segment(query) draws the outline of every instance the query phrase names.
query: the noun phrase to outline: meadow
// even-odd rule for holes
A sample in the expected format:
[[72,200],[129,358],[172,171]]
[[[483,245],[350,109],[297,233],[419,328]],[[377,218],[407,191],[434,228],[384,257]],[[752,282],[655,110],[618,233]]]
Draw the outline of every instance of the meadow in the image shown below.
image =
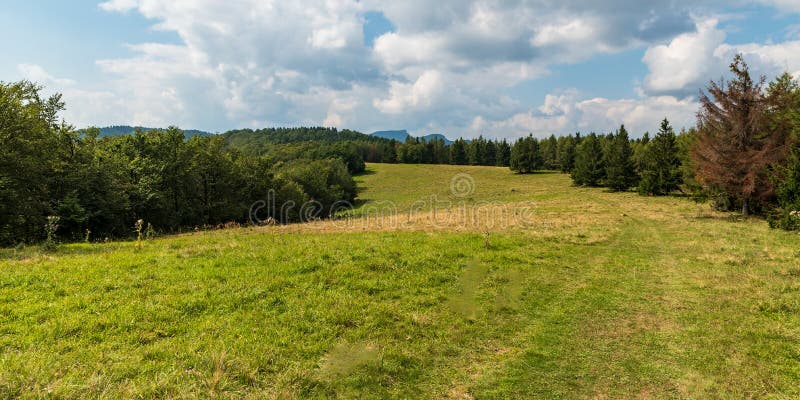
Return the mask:
[[[428,398],[457,399],[552,398],[798,398],[800,390],[800,235],[769,229],[764,220],[714,212],[709,206],[680,197],[648,197],[573,186],[568,176],[556,173],[515,175],[506,168],[433,165],[368,164],[367,173],[358,177],[360,203],[350,219],[302,224],[209,231],[130,242],[62,244],[54,252],[35,247],[0,250],[0,398]],[[472,209],[481,203],[498,212],[479,218],[440,218],[449,210]],[[397,219],[356,218],[375,205],[392,203]],[[438,211],[430,207],[432,197],[449,207]],[[520,216],[507,210],[526,210]]]

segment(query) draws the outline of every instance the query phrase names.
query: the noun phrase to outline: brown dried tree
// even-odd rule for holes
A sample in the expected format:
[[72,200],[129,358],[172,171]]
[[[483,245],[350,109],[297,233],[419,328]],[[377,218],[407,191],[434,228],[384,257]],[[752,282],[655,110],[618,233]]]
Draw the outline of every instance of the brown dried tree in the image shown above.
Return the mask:
[[771,105],[763,90],[765,81],[762,76],[757,82],[751,78],[748,66],[741,55],[737,55],[729,67],[735,78],[729,82],[710,82],[706,93],[700,93],[701,108],[698,114],[698,141],[692,152],[697,180],[707,188],[722,191],[739,203],[743,214],[748,214],[753,203],[763,204],[774,196],[774,189],[770,179],[770,166],[782,160],[785,156],[786,134],[777,129],[772,129],[767,122]]

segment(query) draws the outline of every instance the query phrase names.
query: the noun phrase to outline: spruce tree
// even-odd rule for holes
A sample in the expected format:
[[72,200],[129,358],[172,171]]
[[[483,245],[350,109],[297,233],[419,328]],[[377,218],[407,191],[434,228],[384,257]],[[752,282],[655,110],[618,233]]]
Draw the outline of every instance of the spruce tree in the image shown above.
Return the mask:
[[537,140],[530,135],[528,137],[520,138],[514,145],[511,150],[510,169],[515,172],[525,174],[533,172],[541,168],[542,167],[541,156],[539,150],[539,144]]
[[496,166],[510,166],[511,147],[505,138],[503,141],[497,144],[497,151]]
[[466,143],[461,137],[452,143],[450,147],[450,163],[454,165],[465,165],[468,163]]
[[781,171],[781,176],[776,185],[776,194],[778,205],[768,216],[770,226],[774,228],[779,228],[787,230],[800,230],[800,146],[796,145],[794,149],[790,154],[787,161],[787,167]]
[[603,151],[600,141],[593,132],[581,140],[580,144],[576,148],[575,162],[571,176],[576,185],[587,186],[599,186],[605,175],[605,171],[603,163]]
[[635,185],[638,179],[633,158],[633,152],[629,140],[628,134],[623,124],[619,130],[613,137],[608,144],[608,150],[605,155],[606,177],[606,186],[615,191],[624,191]]
[[557,170],[559,169],[557,161],[557,141],[556,136],[552,135],[548,138],[543,140],[539,143],[539,148],[544,169],[551,170]]
[[648,194],[661,195],[668,194],[678,188],[680,183],[680,161],[678,157],[678,149],[676,143],[676,137],[673,129],[666,118],[662,122],[659,132],[646,146],[642,166],[641,180],[638,189],[641,194]]
[[574,165],[576,149],[577,145],[576,140],[572,135],[558,138],[557,151],[557,162],[562,173],[568,173],[572,171]]
[[496,165],[497,161],[497,146],[495,142],[491,140],[486,142],[484,149],[484,155],[482,161],[483,161],[482,165],[492,166]]

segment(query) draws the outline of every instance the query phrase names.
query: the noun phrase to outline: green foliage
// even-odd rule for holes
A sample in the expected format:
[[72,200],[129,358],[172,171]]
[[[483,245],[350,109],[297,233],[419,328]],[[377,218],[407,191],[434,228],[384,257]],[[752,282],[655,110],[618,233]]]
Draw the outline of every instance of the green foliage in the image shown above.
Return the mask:
[[607,145],[607,150],[604,155],[604,162],[606,174],[606,186],[615,191],[626,191],[637,183],[638,179],[633,158],[633,153],[627,132],[623,124]]
[[510,164],[511,150],[511,146],[505,138],[500,142],[498,142],[496,146],[497,148],[496,165],[501,166],[508,167]]
[[788,158],[787,165],[781,172],[781,176],[777,181],[776,188],[777,206],[768,214],[768,221],[773,228],[778,228],[788,230],[800,230],[800,146],[796,145]]
[[56,241],[56,232],[59,227],[60,218],[57,216],[47,216],[47,222],[45,225],[46,239],[42,245],[43,249],[47,251],[51,251],[55,250],[57,244]]
[[532,173],[543,167],[541,155],[539,148],[539,142],[531,135],[518,139],[513,146],[511,150],[510,163],[510,169],[515,172],[522,174]]
[[454,165],[464,165],[468,164],[467,148],[467,144],[463,139],[459,138],[460,139],[455,140],[450,147],[450,163]]
[[605,176],[605,169],[602,145],[596,134],[592,133],[582,139],[576,150],[575,161],[574,167],[571,174],[572,179],[575,184],[581,186],[589,186],[593,187],[600,186]]
[[[315,201],[315,207],[305,209],[303,214],[296,214],[308,219],[329,217],[336,203],[344,201],[352,204],[356,196],[356,184],[341,161],[329,159],[330,160],[295,160],[281,167],[277,175],[281,179],[297,183],[302,190],[297,191],[295,186],[288,187],[284,186],[292,196],[291,200],[297,202],[301,197],[308,196],[308,200]],[[279,197],[279,204],[286,200]],[[298,203],[297,207],[301,207],[303,203]]]
[[570,135],[559,137],[557,142],[556,157],[556,161],[561,172],[566,173],[572,172],[575,162],[577,146],[580,141],[580,133],[576,137]]
[[[195,135],[187,140],[184,132],[174,126],[164,130],[137,131],[132,134],[101,138],[99,129],[91,128],[76,132],[70,127],[58,122],[58,112],[64,108],[59,95],[42,100],[39,87],[26,82],[0,85],[0,198],[0,245],[53,239],[54,235],[70,241],[87,240],[87,231],[98,237],[140,237],[146,232],[172,232],[204,226],[216,226],[231,222],[248,222],[252,205],[280,188],[301,187],[302,197],[294,190],[284,190],[291,199],[316,200],[328,208],[337,201],[352,202],[357,194],[350,172],[364,170],[364,156],[380,150],[377,145],[396,146],[392,141],[366,139],[357,132],[306,128],[256,131],[234,131],[224,135]],[[42,230],[50,215],[58,218],[58,232]],[[140,219],[149,224],[131,233],[131,227]],[[244,143],[254,146],[252,151],[239,151],[238,146]],[[296,215],[285,222],[299,220]]]
[[554,135],[552,135],[548,138],[543,140],[539,143],[539,150],[542,162],[542,168],[548,170],[559,170],[560,166],[558,162],[558,157],[557,153],[558,147],[558,141]]
[[55,205],[51,197],[51,188],[58,186],[63,174],[71,172],[64,166],[64,158],[70,154],[65,153],[69,127],[59,124],[58,113],[65,108],[60,95],[43,98],[40,93],[42,88],[30,82],[25,81],[16,83],[0,83],[0,244],[10,244],[43,239],[46,217],[54,213]]
[[753,219],[697,218],[697,206],[684,198],[651,198],[573,187],[564,174],[513,174],[508,169],[452,166],[374,164],[358,179],[366,189],[361,196],[380,202],[394,201],[405,211],[432,193],[446,195],[452,175],[468,171],[476,181],[475,202],[502,202],[510,207],[535,199],[537,212],[532,230],[516,227],[493,230],[491,249],[486,250],[482,231],[443,227],[422,233],[420,225],[394,230],[328,230],[332,222],[282,229],[232,229],[157,238],[139,250],[134,242],[62,245],[57,253],[43,253],[37,245],[0,250],[2,330],[3,366],[0,370],[0,398],[114,399],[189,398],[407,399],[454,398],[497,399],[556,398],[754,398],[798,399],[796,333],[800,328],[799,235],[768,230],[766,223]]
[[659,131],[653,139],[646,143],[642,162],[641,179],[638,189],[641,194],[664,195],[678,189],[681,179],[680,162],[675,134],[666,117],[662,123]]

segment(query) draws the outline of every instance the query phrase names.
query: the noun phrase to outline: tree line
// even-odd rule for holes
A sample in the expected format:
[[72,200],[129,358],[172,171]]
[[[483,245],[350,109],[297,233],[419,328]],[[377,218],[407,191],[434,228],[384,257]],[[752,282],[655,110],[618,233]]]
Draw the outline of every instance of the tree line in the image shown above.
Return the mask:
[[[230,222],[248,222],[252,205],[269,197],[278,205],[291,204],[292,208],[262,209],[261,219],[272,218],[280,222],[291,222],[311,217],[325,217],[339,201],[353,202],[356,196],[356,186],[345,161],[328,153],[316,154],[312,151],[299,151],[290,159],[276,162],[268,157],[245,153],[229,146],[224,136],[196,136],[186,139],[183,132],[176,128],[135,133],[131,135],[99,138],[99,129],[76,130],[59,119],[64,103],[59,95],[43,97],[41,87],[29,82],[0,83],[0,245],[40,241],[47,235],[45,226],[54,226],[55,235],[64,240],[93,239],[130,236],[137,221],[142,221],[156,231],[171,232]],[[305,204],[314,204],[311,208],[300,209]]]
[[531,136],[519,139],[512,147],[510,169],[519,173],[529,173],[544,169],[557,169],[569,174],[576,185],[602,187],[615,191],[625,191],[634,188],[642,195],[666,195],[679,191],[701,200],[710,200],[716,209],[766,216],[772,227],[800,231],[800,85],[792,75],[785,73],[767,84],[765,76],[754,80],[742,55],[737,55],[730,66],[732,80],[712,81],[701,95],[697,126],[676,135],[666,118],[662,123],[659,132],[651,139],[647,133],[640,139],[630,139],[624,124],[616,132],[603,135],[591,134],[584,136],[578,134],[539,140]]
[[539,140],[531,136],[519,139],[512,148],[511,162],[510,166],[511,170],[520,173],[530,173],[540,170],[557,170],[569,174],[576,186],[605,187],[615,191],[625,191],[634,188],[644,195],[664,195],[680,189],[687,173],[681,161],[688,158],[689,143],[696,134],[694,130],[686,131],[677,136],[668,120],[664,118],[658,133],[651,139],[649,133],[645,133],[642,138],[630,139],[624,124],[615,132],[604,135],[590,134],[583,136],[579,133],[559,137],[551,136],[547,139]]

